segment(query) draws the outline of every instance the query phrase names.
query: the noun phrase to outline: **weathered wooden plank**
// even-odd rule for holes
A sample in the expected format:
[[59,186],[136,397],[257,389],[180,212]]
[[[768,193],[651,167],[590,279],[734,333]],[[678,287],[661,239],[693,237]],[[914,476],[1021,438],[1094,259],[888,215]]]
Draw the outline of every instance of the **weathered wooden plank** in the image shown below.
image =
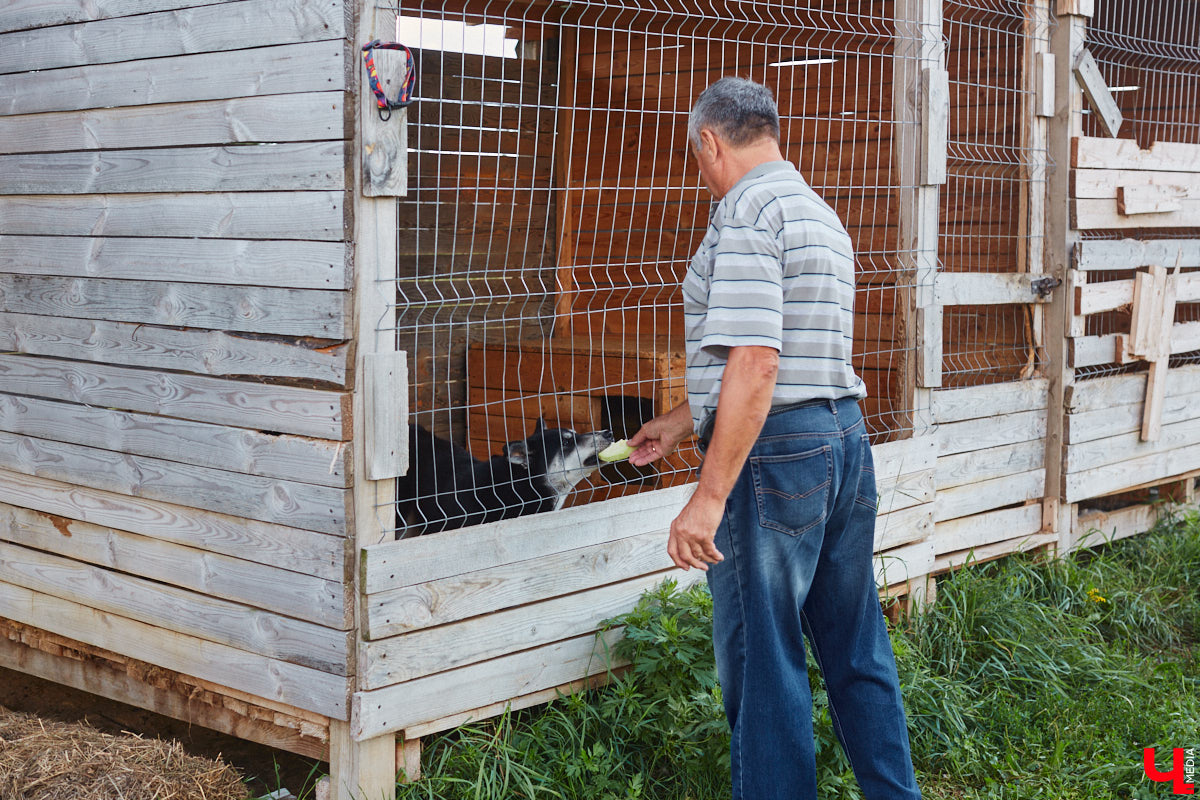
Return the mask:
[[29,195],[106,193],[265,191],[286,190],[337,190],[346,187],[345,142],[335,141],[206,147],[162,148],[22,154],[0,156],[0,194]]
[[941,305],[981,305],[1043,303],[1049,300],[1038,295],[1032,288],[1032,281],[1046,277],[1038,274],[1022,273],[960,273],[938,272],[934,292],[936,302]]
[[[327,736],[324,732],[325,726],[269,710],[261,699],[255,704],[228,696],[236,694],[249,698],[248,694],[223,687],[216,694],[227,698],[222,702],[199,702],[190,690],[187,695],[175,688],[163,688],[162,683],[151,684],[138,669],[148,667],[143,663],[117,663],[95,658],[83,660],[43,651],[0,635],[0,666],[170,717],[316,760],[328,759]],[[83,645],[63,637],[63,643],[71,642],[76,650]],[[159,669],[160,676],[166,679],[167,673]],[[170,673],[172,679],[179,677],[179,673]],[[43,632],[38,635],[44,638],[51,635]]]
[[1045,468],[994,479],[976,482],[949,489],[938,491],[935,503],[934,517],[935,523],[971,515],[998,508],[1041,498],[1045,488]]
[[[1066,428],[1065,442],[1074,445],[1140,430],[1143,417],[1144,399],[1132,403],[1070,414],[1065,422]],[[1197,418],[1200,414],[1194,394],[1173,394],[1163,398],[1162,419],[1165,424],[1172,424]],[[1146,382],[1147,373],[1139,373],[1140,377]]]
[[[366,197],[405,196],[408,191],[409,140],[408,109],[395,109],[381,115],[373,92],[364,90],[359,93],[358,114],[360,130],[361,191]],[[390,99],[396,98],[407,77],[407,57],[403,51],[374,50],[374,60],[378,82],[385,96]],[[391,38],[383,15],[376,13],[363,23],[366,41]],[[445,97],[444,87],[439,85],[436,90],[426,92],[424,86],[417,86],[416,96]],[[440,129],[435,135],[441,150],[467,150],[461,146],[446,146]],[[443,66],[439,57],[437,66],[430,65],[435,70]],[[426,60],[420,52],[416,57],[419,62]]]
[[1200,470],[1200,447],[1191,446],[1155,453],[1065,475],[1066,502],[1075,502],[1118,492],[1145,484]]
[[1128,216],[1119,212],[1116,201],[1103,199],[1079,199],[1071,201],[1073,227],[1080,230],[1104,229],[1159,228],[1177,228],[1200,227],[1200,198],[1188,198],[1180,200],[1180,209],[1163,213]]
[[[1079,169],[1073,171],[1074,186],[1072,197],[1089,199],[1096,198],[1121,199],[1123,192],[1126,200],[1124,209],[1118,209],[1124,214],[1145,213],[1131,209],[1129,200],[1144,191],[1176,199],[1200,197],[1200,173],[1191,173],[1137,170],[1099,169]],[[1173,259],[1165,264],[1173,267]]]
[[346,138],[343,91],[328,91],[248,98],[35,114],[0,117],[0,154],[173,146],[332,140]]
[[668,569],[673,565],[666,551],[666,528],[593,546],[564,551],[533,560],[510,563],[424,583],[376,593],[368,597],[362,628],[364,638],[373,640],[469,618],[478,615],[584,590],[588,588]]
[[348,345],[322,342],[325,346],[316,350],[303,344],[244,338],[221,331],[183,330],[136,324],[6,313],[0,312],[0,349],[30,354],[213,375],[305,378],[338,385],[346,384]]
[[113,321],[344,340],[349,316],[349,295],[336,291],[242,287],[150,281],[137,281],[0,274],[0,311],[41,316]]
[[154,626],[5,583],[0,583],[0,604],[8,618],[24,624],[37,626],[83,642],[125,654],[163,667],[336,718],[346,715],[347,679],[306,667],[251,654],[235,648],[172,632]]
[[947,143],[950,101],[949,94],[949,73],[942,66],[932,67],[923,67],[921,71],[921,101],[924,118],[921,122],[921,152],[920,185],[943,185],[947,178]]
[[[318,592],[313,598],[320,598],[323,584],[308,585],[305,581],[292,581],[286,571],[309,575],[337,584],[344,582],[348,568],[347,545],[344,537],[285,527],[218,513],[59,482],[31,475],[0,469],[0,501],[38,511],[72,526],[75,520],[184,546],[179,552],[189,554],[189,564],[204,564],[202,550],[282,570],[265,585],[302,586],[305,592]],[[209,573],[210,580],[219,576]]]
[[368,480],[379,480],[405,475],[409,465],[408,441],[408,413],[409,381],[406,352],[371,354],[365,357],[362,372],[366,405],[364,411],[366,440],[363,445],[368,448],[366,459]]
[[345,290],[350,269],[347,246],[339,242],[230,240],[214,239],[121,238],[0,235],[0,272],[16,274],[114,279],[337,290]]
[[1149,531],[1156,523],[1162,510],[1159,506],[1146,504],[1134,506],[1113,511],[1084,510],[1079,513],[1074,523],[1073,538],[1075,548],[1092,547],[1111,542]]
[[1040,378],[1028,380],[951,389],[937,389],[932,394],[931,409],[935,423],[947,423],[1046,408],[1048,383],[1047,379]]
[[935,480],[936,491],[941,491],[977,482],[999,478],[1040,468],[1044,465],[1045,445],[1040,439],[978,450],[973,450],[938,458]]
[[1024,506],[985,513],[937,523],[932,541],[937,556],[974,547],[979,547],[1019,536],[1033,535],[1041,531],[1043,511],[1039,503]]
[[614,629],[600,637],[590,634],[384,688],[354,694],[351,703],[351,729],[356,740],[367,739],[463,711],[482,707],[491,703],[559,685],[600,673],[620,664],[612,657],[612,649],[623,634],[623,629]]
[[203,238],[292,239],[342,241],[346,239],[347,209],[344,192],[266,192],[262,193],[242,193],[113,195],[0,197],[0,234],[40,234],[58,236],[196,237]]
[[1140,406],[1135,406],[1137,415],[1134,430],[1127,432],[1109,431],[1101,438],[1069,445],[1066,449],[1064,469],[1068,474],[1175,449],[1200,445],[1200,418],[1185,419],[1177,422],[1164,418],[1159,438],[1147,442],[1141,438],[1142,416]]
[[933,541],[923,541],[879,553],[874,556],[875,580],[877,586],[882,587],[904,582],[929,574],[933,568],[935,556]]
[[0,9],[0,31],[16,30],[119,17],[190,6],[207,5],[235,1],[231,0],[8,0]]
[[958,568],[967,564],[981,563],[1015,553],[1029,551],[1045,545],[1057,544],[1059,532],[1049,532],[1039,533],[945,554],[935,559],[933,572],[938,573]]
[[925,503],[897,511],[880,515],[876,521],[873,549],[874,552],[884,551],[900,545],[928,538],[933,532],[933,504]]
[[59,401],[0,394],[0,429],[11,433],[231,471],[240,474],[262,476],[333,487],[344,487],[350,484],[351,448],[345,443],[302,437],[278,435],[242,428],[190,421]]
[[1161,141],[1156,142],[1148,149],[1142,150],[1134,139],[1113,140],[1100,137],[1077,137],[1072,144],[1072,167],[1079,169],[1133,170],[1194,173],[1200,163],[1200,145],[1196,144]]
[[346,676],[351,634],[224,600],[186,591],[146,579],[104,569],[24,547],[0,542],[0,565],[8,583],[188,635],[336,675]]
[[346,33],[344,3],[327,0],[298,4],[284,0],[245,0],[241,2],[193,7],[112,19],[51,26],[0,35],[0,73],[35,71],[140,59],[235,50],[342,38]]
[[986,418],[939,425],[937,433],[940,441],[939,457],[973,450],[979,450],[1042,438],[1045,434],[1047,413],[1045,409],[1036,409],[1027,411],[996,415]]
[[1135,284],[1135,280],[1123,279],[1081,285],[1075,287],[1075,313],[1079,315],[1088,315],[1116,309],[1132,304]]
[[452,624],[417,631],[361,645],[359,662],[366,669],[360,689],[371,690],[592,632],[604,621],[631,610],[642,594],[670,577],[686,585],[704,579],[698,570],[687,573],[674,569],[551,599],[534,604],[504,610]]
[[1182,240],[1142,240],[1129,238],[1118,240],[1084,240],[1076,244],[1074,253],[1075,267],[1083,271],[1132,269],[1153,264],[1172,266],[1178,263],[1181,268],[1200,268],[1200,239]]
[[[0,75],[0,115],[9,115],[294,93],[343,90],[350,70],[360,65],[350,54],[348,43],[339,40],[163,58],[68,68],[40,72]],[[196,75],[206,75],[206,80],[195,80]]]
[[1119,334],[1109,334],[1108,335],[1086,336],[1073,337],[1068,339],[1070,366],[1076,369],[1114,363],[1118,361],[1118,349],[1122,348]]
[[582,506],[422,537],[370,546],[363,549],[361,560],[363,575],[361,591],[369,595],[520,561],[532,561],[565,551],[583,548],[651,532],[668,530],[671,522],[695,489],[693,484],[607,500],[603,505]]
[[[1068,389],[1065,396],[1067,413],[1077,415],[1085,412],[1105,410],[1117,406],[1141,403],[1145,395],[1146,375],[1136,374],[1107,376],[1078,382]],[[1200,365],[1184,365],[1172,369],[1168,379],[1166,397],[1200,393]]]
[[350,627],[352,596],[342,583],[317,578],[109,528],[0,503],[0,517],[5,523],[0,539],[24,546],[53,552],[62,557],[158,581],[205,595],[218,597],[243,605],[247,613],[256,608],[283,614],[331,629],[345,630]]
[[330,534],[343,534],[347,523],[349,498],[347,490],[251,476],[93,448],[0,432],[0,466],[17,472],[145,498],[154,499]]
[[878,500],[878,512],[882,515],[924,503],[930,503],[934,499],[935,487],[934,469],[931,467],[923,471],[908,473],[892,478],[882,479],[876,478],[876,484]]
[[1076,60],[1073,70],[1093,112],[1109,135],[1114,138],[1118,136],[1123,120],[1123,116],[1090,51],[1085,48]]
[[116,408],[192,420],[340,441],[350,439],[349,397],[346,393],[122,367],[105,364],[93,364],[13,354],[0,354],[0,384],[6,392],[74,402],[104,408]]

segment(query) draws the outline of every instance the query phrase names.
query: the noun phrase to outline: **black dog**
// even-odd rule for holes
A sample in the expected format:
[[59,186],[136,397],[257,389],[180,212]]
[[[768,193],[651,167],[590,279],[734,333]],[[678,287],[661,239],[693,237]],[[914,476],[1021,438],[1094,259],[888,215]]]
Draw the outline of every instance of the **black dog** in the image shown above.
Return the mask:
[[601,466],[597,454],[614,441],[608,430],[584,434],[566,428],[545,429],[540,418],[533,433],[528,439],[508,442],[503,454],[482,462],[463,449],[415,424],[410,424],[409,439],[410,466],[407,475],[397,480],[397,539],[442,531],[562,508],[573,487]]

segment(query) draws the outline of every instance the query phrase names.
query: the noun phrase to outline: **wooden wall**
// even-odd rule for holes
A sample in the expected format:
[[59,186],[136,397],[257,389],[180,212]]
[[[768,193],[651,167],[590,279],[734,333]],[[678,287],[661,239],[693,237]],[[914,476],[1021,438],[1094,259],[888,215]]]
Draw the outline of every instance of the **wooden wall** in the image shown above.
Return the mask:
[[[343,0],[209,2],[182,0],[95,4],[68,0],[16,0],[0,7],[0,351],[0,617],[196,680],[292,708],[305,720],[347,717],[353,621],[351,523],[351,294],[348,77],[358,67]],[[35,653],[17,653],[21,637],[0,638],[4,664],[44,672]],[[150,703],[115,673],[94,685]]]

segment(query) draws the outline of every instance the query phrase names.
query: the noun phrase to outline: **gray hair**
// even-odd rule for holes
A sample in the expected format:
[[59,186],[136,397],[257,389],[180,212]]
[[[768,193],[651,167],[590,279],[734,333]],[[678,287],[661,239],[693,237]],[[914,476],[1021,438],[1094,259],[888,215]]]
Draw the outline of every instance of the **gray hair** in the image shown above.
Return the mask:
[[719,80],[704,90],[696,101],[689,116],[688,135],[693,146],[699,148],[701,129],[711,129],[734,147],[743,147],[768,136],[778,142],[780,138],[780,126],[778,110],[771,90],[765,86],[743,78],[727,77]]

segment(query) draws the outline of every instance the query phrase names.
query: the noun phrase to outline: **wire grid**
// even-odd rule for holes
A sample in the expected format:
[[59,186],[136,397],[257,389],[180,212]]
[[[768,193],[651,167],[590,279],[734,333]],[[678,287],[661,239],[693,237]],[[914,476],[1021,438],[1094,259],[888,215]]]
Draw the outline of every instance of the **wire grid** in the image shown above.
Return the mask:
[[[1123,115],[1121,138],[1134,138],[1145,149],[1157,141],[1200,144],[1200,5],[1195,3],[1157,2],[1132,3],[1097,0],[1095,13],[1088,26],[1087,44]],[[1083,239],[1198,239],[1200,230],[1147,230],[1083,231]],[[1088,316],[1085,325],[1086,335],[1099,336],[1130,332],[1131,310],[1124,309]],[[1145,370],[1144,362],[1125,365],[1109,364],[1076,369],[1077,380]],[[1088,283],[1133,279],[1138,267],[1146,266],[1133,264],[1128,269],[1088,272]],[[1200,321],[1200,303],[1178,304],[1175,319],[1177,323]],[[1083,131],[1088,136],[1108,136],[1094,115],[1085,108]],[[1200,363],[1200,351],[1172,356],[1171,365]]]
[[[899,268],[897,194],[890,153],[893,134],[891,79],[895,30],[890,4],[881,0],[818,3],[785,10],[771,1],[717,6],[690,2],[531,4],[482,0],[464,3],[414,2],[392,7],[422,69],[418,103],[409,110],[410,190],[398,204],[399,267],[394,324],[399,348],[410,352],[412,420],[484,460],[530,434],[540,416],[548,427],[611,430],[615,439],[631,436],[648,418],[684,401],[681,278],[706,226],[712,203],[686,150],[686,121],[693,100],[707,85],[726,74],[752,78],[773,87],[779,102],[785,153],[841,216],[855,242],[858,260],[854,367],[868,384],[867,424],[875,438],[900,436],[911,427],[904,374],[916,359],[904,343],[899,294],[911,277]],[[575,487],[569,505],[687,482],[700,457],[689,443],[669,463],[638,469],[626,464],[603,467]]]
[[[939,252],[943,271],[961,273],[1007,273],[1032,271],[1027,259],[1030,243],[1043,237],[1040,225],[1031,230],[1023,218],[1027,193],[1045,194],[1045,172],[1029,169],[1045,152],[1024,138],[1023,125],[1032,93],[1024,68],[1025,50],[1034,41],[1049,42],[1049,28],[1032,26],[1030,3],[1002,0],[946,0],[942,11],[950,86],[950,127],[947,149],[947,182],[941,194]],[[995,383],[1032,377],[1039,366],[1031,304],[948,306],[943,311],[943,386],[952,387]]]

